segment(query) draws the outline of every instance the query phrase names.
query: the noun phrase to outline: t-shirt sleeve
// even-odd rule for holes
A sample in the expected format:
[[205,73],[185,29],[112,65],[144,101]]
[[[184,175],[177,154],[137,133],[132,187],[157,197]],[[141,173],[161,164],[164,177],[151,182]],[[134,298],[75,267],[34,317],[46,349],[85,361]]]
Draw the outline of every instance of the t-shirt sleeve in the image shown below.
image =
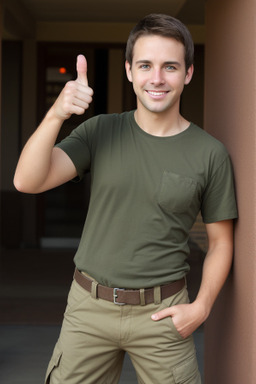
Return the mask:
[[229,156],[227,156],[222,163],[215,172],[210,179],[204,192],[203,197],[201,208],[202,218],[205,223],[213,223],[219,221],[238,218],[238,215],[235,194],[234,182],[233,173],[231,162]]
[[86,130],[86,125],[87,124],[83,123],[71,132],[71,134],[64,139],[59,143],[55,146],[62,149],[70,158],[74,164],[78,173],[78,177],[73,180],[76,181],[80,181],[89,170],[91,162],[91,155],[90,146]]

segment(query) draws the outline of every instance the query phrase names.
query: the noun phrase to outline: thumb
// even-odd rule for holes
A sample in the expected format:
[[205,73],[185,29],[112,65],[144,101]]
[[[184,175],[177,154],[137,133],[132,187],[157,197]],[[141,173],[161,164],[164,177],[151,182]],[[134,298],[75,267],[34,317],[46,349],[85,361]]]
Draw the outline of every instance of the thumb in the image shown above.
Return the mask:
[[151,317],[152,320],[157,321],[163,319],[167,317],[173,316],[174,313],[173,312],[172,307],[168,307],[170,308],[165,308],[165,309],[153,314]]
[[78,55],[77,58],[76,68],[77,70],[77,78],[78,82],[86,86],[88,86],[87,69],[87,62],[85,56],[81,55]]

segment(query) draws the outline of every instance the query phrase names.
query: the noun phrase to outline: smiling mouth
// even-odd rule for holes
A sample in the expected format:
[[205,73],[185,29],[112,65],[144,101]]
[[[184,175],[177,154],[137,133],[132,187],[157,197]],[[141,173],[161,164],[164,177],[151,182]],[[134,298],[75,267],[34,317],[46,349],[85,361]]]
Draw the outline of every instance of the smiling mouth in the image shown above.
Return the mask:
[[155,96],[162,96],[168,93],[168,91],[149,91],[148,89],[147,93],[150,95]]

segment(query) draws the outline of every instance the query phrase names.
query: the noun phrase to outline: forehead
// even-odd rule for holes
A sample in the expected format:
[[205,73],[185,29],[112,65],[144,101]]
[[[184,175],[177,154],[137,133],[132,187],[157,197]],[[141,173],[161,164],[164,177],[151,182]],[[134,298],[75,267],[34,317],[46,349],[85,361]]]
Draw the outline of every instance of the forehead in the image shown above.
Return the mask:
[[142,60],[148,60],[152,61],[156,59],[166,61],[174,60],[179,61],[185,61],[185,48],[183,44],[175,39],[170,37],[166,37],[155,35],[148,35],[139,37],[135,43],[133,51],[133,61]]

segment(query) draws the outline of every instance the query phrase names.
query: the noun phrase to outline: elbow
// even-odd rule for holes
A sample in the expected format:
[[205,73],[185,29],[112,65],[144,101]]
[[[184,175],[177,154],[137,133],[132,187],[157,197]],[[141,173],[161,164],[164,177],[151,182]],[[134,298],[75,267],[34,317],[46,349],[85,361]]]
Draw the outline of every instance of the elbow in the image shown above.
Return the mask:
[[26,183],[20,178],[19,178],[17,174],[15,174],[13,181],[14,186],[17,191],[22,193],[33,194],[37,193],[36,191],[29,187],[30,186]]
[[23,187],[22,183],[19,179],[19,176],[18,178],[16,172],[13,179],[13,184],[16,190],[20,192],[23,192]]
[[19,192],[25,193],[29,193],[28,191],[23,184],[21,180],[19,180],[19,178],[15,176],[14,177],[13,182],[15,189]]

